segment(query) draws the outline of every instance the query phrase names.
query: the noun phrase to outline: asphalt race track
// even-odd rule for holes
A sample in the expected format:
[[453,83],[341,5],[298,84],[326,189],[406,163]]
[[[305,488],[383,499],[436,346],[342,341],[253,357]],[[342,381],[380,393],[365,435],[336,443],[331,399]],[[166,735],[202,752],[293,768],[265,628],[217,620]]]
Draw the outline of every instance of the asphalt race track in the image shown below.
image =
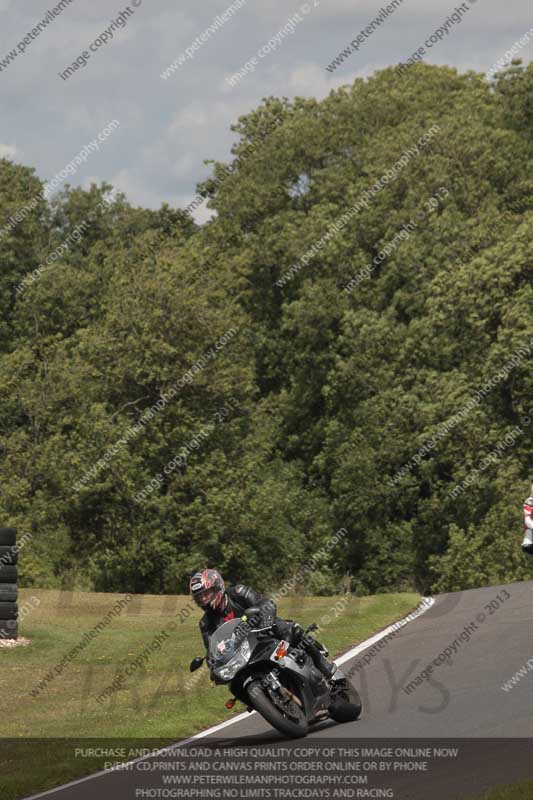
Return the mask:
[[[457,757],[430,759],[430,771],[423,773],[406,771],[379,776],[380,782],[371,785],[390,787],[390,795],[401,800],[450,800],[533,776],[533,670],[520,679],[507,693],[500,687],[533,657],[533,644],[530,633],[533,623],[533,583],[519,583],[437,596],[432,608],[397,632],[362,670],[353,669],[365,652],[343,663],[342,670],[350,674],[363,699],[363,713],[357,722],[341,725],[325,723],[300,741],[288,743],[256,714],[191,742],[186,747],[221,748],[238,753],[242,747],[266,748],[315,746],[419,748],[457,747]],[[162,780],[163,771],[148,770],[145,761],[141,772],[137,763],[129,770],[111,772],[37,796],[54,800],[108,798],[172,797],[168,794],[151,794],[146,789],[167,786]],[[429,678],[413,684],[420,672],[447,650]],[[245,783],[233,797],[252,797]],[[221,705],[229,697],[224,689],[219,689]],[[162,763],[170,756],[157,757],[155,762]],[[283,793],[256,796],[282,797]],[[366,758],[367,764],[381,760]],[[402,688],[411,683],[410,693]],[[345,796],[363,797],[357,793]]]

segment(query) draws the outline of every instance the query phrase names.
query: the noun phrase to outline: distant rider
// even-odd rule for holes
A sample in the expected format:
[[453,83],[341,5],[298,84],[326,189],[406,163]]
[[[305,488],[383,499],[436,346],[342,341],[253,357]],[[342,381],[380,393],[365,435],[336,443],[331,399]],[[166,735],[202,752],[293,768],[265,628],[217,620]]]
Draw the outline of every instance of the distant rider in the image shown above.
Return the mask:
[[530,496],[526,500],[523,507],[524,513],[524,518],[525,530],[524,539],[522,545],[522,550],[527,553],[533,553],[533,521],[532,517],[533,511],[533,484],[532,484]]
[[[337,669],[336,664],[326,658],[327,650],[309,635],[304,636],[304,630],[298,623],[281,619],[276,616],[276,604],[272,599],[264,597],[252,588],[241,584],[226,588],[221,574],[216,569],[204,569],[193,576],[190,582],[190,590],[194,602],[205,612],[199,623],[200,630],[205,647],[208,648],[210,638],[217,628],[225,622],[245,615],[248,608],[259,608],[260,621],[257,627],[273,626],[273,634],[293,645],[301,644],[311,657],[315,666],[328,679],[332,679]],[[339,669],[339,680],[341,680],[341,674]]]

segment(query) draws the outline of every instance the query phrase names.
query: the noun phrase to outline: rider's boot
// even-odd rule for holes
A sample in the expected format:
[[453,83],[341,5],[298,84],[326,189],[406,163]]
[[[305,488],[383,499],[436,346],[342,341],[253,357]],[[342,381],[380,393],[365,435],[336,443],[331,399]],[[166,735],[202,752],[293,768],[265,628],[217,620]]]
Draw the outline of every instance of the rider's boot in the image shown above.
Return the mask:
[[326,656],[328,652],[326,648],[309,635],[305,636],[305,631],[299,623],[291,622],[291,627],[290,640],[292,644],[297,645],[302,643],[306,651],[311,657],[315,666],[327,680],[334,681],[341,681],[346,678],[334,662],[330,661]]
[[334,662],[325,657],[321,648],[317,642],[310,637],[306,637],[305,642],[305,647],[312,659],[315,666],[324,676],[328,680],[336,681],[337,680],[343,680],[344,676]]

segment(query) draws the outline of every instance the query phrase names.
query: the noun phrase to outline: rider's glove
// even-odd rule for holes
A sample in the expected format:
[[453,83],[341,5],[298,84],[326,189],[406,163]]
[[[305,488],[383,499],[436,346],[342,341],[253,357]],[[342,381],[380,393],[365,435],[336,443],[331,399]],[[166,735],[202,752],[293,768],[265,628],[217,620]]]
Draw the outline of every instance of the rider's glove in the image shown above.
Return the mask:
[[266,627],[272,625],[274,622],[276,610],[274,602],[268,601],[260,607],[263,626]]

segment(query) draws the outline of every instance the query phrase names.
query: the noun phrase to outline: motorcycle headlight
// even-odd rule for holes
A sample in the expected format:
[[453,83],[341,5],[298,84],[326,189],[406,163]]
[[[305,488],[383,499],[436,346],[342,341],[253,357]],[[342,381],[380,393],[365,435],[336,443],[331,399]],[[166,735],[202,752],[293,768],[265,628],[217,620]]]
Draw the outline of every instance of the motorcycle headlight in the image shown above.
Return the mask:
[[226,681],[232,679],[236,674],[249,660],[251,653],[251,649],[249,643],[245,640],[242,644],[237,654],[231,659],[224,666],[214,670],[215,675]]

